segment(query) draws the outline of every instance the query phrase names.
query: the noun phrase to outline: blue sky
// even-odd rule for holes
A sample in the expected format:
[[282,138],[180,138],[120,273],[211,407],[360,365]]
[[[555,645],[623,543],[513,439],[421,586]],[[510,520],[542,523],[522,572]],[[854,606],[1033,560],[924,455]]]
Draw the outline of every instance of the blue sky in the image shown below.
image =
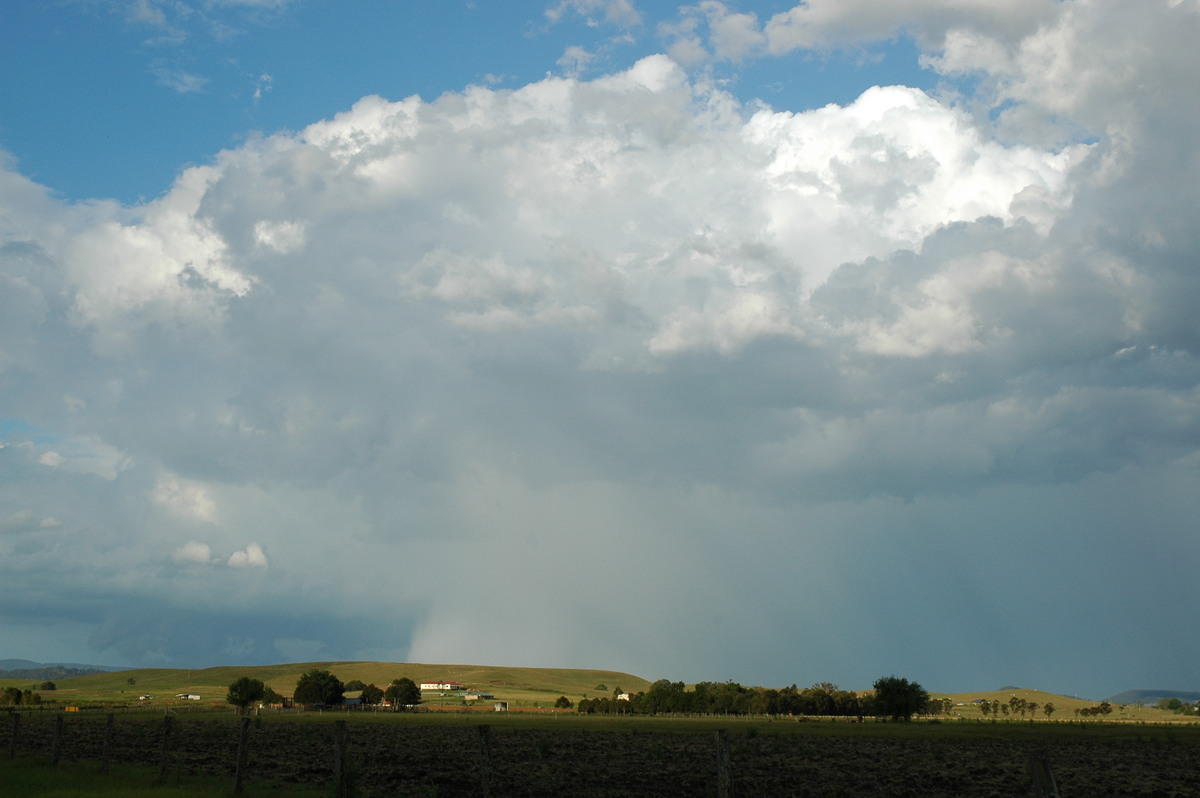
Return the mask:
[[[68,199],[115,198],[128,203],[161,195],[184,166],[205,163],[221,149],[234,147],[254,134],[298,129],[343,110],[353,100],[372,94],[396,101],[415,94],[429,100],[474,84],[510,88],[578,69],[573,61],[560,63],[570,47],[582,48],[590,58],[582,73],[594,75],[628,66],[638,58],[659,51],[669,34],[658,30],[656,18],[669,21],[676,4],[648,5],[626,24],[606,25],[604,9],[547,15],[548,8],[537,2],[414,3],[365,0],[349,14],[336,4],[304,0],[282,3],[137,3],[69,1],[15,4],[3,10],[0,145],[20,158],[22,171]],[[796,53],[780,58],[714,65],[714,75],[740,97],[796,110],[853,100],[868,85],[891,82],[931,88],[939,77],[920,67],[911,41],[897,37],[848,50]],[[759,4],[758,13],[785,10],[787,3]]]
[[5,657],[152,667],[349,659],[616,668],[651,678],[864,686],[892,672],[946,692],[1019,685],[1100,698],[1131,688],[1193,689],[1200,644],[1186,629],[1200,598],[1200,353],[1195,86],[1200,7],[1194,0],[980,0],[647,3],[636,0],[336,4],[314,0],[69,0],[7,5],[0,16],[0,631]]

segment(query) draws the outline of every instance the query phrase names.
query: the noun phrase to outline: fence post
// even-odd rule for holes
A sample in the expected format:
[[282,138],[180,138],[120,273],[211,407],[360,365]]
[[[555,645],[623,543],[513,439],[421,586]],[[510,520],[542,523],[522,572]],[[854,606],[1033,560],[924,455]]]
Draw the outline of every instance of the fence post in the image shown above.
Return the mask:
[[169,764],[170,741],[173,725],[173,717],[167,713],[164,717],[162,740],[161,767],[158,782],[160,784],[165,784],[167,780]]
[[244,777],[247,766],[248,750],[248,736],[251,721],[249,717],[243,717],[240,726],[237,751],[234,790],[234,794],[242,794]]
[[19,713],[12,713],[12,734],[10,742],[10,758],[15,760],[19,727],[21,717]]
[[1045,757],[1030,752],[1027,756],[1027,768],[1030,775],[1035,796],[1039,798],[1059,798],[1059,792],[1053,774]]
[[106,775],[109,771],[109,766],[111,754],[111,748],[114,729],[114,713],[108,713],[106,719],[106,723],[102,748],[102,761],[101,772]]
[[486,725],[479,725],[478,732],[480,751],[480,779],[482,795],[486,798],[490,795],[491,767],[491,750],[490,727]]
[[348,781],[346,751],[346,721],[339,720],[334,723],[335,747],[334,778],[335,782],[335,795],[341,798],[347,795],[347,787]]
[[52,746],[51,766],[57,766],[59,762],[61,752],[64,721],[62,713],[55,716]]
[[730,764],[730,750],[727,729],[717,729],[716,736],[718,749],[717,764],[718,798],[729,798],[731,781]]

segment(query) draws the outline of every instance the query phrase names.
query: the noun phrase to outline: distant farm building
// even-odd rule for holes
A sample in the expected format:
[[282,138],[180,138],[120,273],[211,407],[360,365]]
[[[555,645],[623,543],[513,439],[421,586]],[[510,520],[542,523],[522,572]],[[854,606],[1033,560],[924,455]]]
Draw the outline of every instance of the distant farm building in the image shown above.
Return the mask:
[[202,698],[196,694],[183,693],[175,695],[176,699],[183,700],[187,700],[198,701]]
[[441,682],[437,683],[422,683],[418,686],[421,691],[459,691],[464,689],[463,685],[451,682]]
[[509,707],[508,701],[495,701],[494,708],[496,712],[507,712]]

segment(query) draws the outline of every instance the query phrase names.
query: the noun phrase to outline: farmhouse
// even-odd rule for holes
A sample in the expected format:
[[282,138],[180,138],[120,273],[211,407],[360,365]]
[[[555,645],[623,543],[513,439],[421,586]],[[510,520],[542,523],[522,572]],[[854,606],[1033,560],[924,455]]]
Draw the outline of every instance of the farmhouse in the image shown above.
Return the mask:
[[441,682],[437,683],[422,683],[418,686],[421,691],[459,691],[464,689],[463,685],[451,682]]
[[181,693],[174,696],[180,700],[186,700],[199,701],[201,697],[196,694]]

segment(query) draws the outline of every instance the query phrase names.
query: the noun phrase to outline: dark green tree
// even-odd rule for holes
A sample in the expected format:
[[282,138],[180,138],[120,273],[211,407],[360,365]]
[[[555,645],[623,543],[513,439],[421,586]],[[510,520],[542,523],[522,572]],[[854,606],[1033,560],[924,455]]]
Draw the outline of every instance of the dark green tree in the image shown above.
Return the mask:
[[360,698],[363,705],[375,705],[380,703],[384,696],[384,690],[372,683],[366,685],[361,689]]
[[262,700],[264,704],[271,705],[282,705],[284,702],[284,697],[269,686],[266,686]]
[[558,698],[554,703],[554,707],[557,709],[571,709],[573,705],[569,698],[564,695]]
[[929,699],[928,693],[919,684],[893,675],[876,680],[874,684],[876,712],[888,716],[895,721],[910,721],[913,715],[923,710]]
[[344,688],[346,692],[362,691],[366,685],[361,680],[353,679],[344,684]]
[[267,688],[261,680],[248,677],[240,677],[229,686],[226,699],[227,703],[237,706],[240,714],[244,714],[248,706],[255,702],[263,699]]
[[393,680],[385,692],[385,697],[389,700],[394,711],[399,711],[408,706],[419,704],[421,699],[420,689],[412,680],[406,677]]
[[342,682],[328,670],[313,669],[306,672],[298,679],[292,700],[298,705],[328,704],[338,704],[342,703],[345,688]]

